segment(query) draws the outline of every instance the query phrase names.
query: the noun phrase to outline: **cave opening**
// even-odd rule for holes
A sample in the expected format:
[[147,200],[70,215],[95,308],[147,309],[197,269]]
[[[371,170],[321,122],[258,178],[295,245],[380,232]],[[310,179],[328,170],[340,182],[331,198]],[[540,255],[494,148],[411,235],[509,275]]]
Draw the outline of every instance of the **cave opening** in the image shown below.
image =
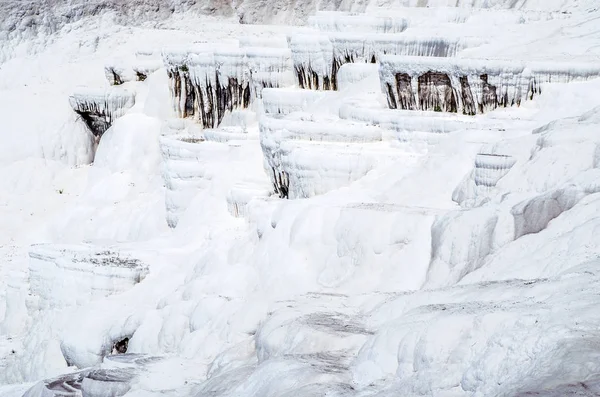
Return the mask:
[[125,337],[124,339],[114,342],[111,350],[111,354],[124,354],[127,352],[129,340],[129,337]]

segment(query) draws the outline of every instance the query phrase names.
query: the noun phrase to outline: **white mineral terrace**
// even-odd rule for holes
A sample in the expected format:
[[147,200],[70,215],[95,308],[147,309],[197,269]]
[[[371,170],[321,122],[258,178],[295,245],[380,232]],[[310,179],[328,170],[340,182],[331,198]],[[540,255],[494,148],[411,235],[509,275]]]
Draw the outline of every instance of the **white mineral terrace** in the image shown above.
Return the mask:
[[107,130],[115,119],[125,114],[127,110],[135,104],[135,93],[128,89],[119,87],[112,87],[109,89],[80,88],[69,97],[69,102],[74,111],[80,115],[93,134],[99,137]]
[[408,20],[404,18],[396,17],[371,16],[367,15],[347,15],[336,13],[318,13],[315,16],[309,17],[308,24],[322,31],[343,32],[359,32],[364,33],[368,32],[383,33],[400,33],[407,29],[408,25]]
[[[170,227],[176,227],[181,216],[192,203],[198,190],[216,190],[224,194],[234,192],[233,199],[227,198],[227,206],[237,205],[237,210],[229,209],[238,216],[243,216],[245,203],[250,199],[252,191],[257,192],[257,197],[263,196],[270,191],[267,177],[263,175],[254,179],[254,183],[257,187],[241,196],[234,191],[240,191],[231,184],[226,183],[227,175],[235,175],[234,180],[239,182],[250,175],[253,168],[260,169],[261,162],[257,161],[255,167],[244,166],[240,161],[227,161],[228,157],[236,153],[241,156],[260,155],[260,150],[255,139],[249,139],[248,135],[234,129],[223,128],[218,130],[205,130],[203,136],[184,134],[165,136],[160,138],[160,145],[163,161],[163,173],[166,189],[166,194],[165,198],[167,222]],[[235,197],[248,197],[243,201],[238,201]],[[223,184],[218,183],[223,179]]]
[[248,109],[254,100],[261,97],[263,88],[289,86],[293,84],[293,78],[290,51],[284,48],[256,47],[227,48],[206,46],[202,48],[192,48],[185,51],[164,51],[163,58],[169,74],[171,94],[176,115],[180,117],[189,117],[199,121],[206,128],[214,128],[220,125],[226,114],[238,109]]
[[[277,193],[283,197],[296,198],[311,197],[346,185],[360,178],[376,167],[388,163],[397,156],[403,156],[402,152],[390,148],[382,142],[386,131],[378,127],[334,118],[316,117],[312,114],[295,112],[287,116],[272,117],[266,116],[260,119],[260,140],[265,159],[265,168]],[[316,168],[311,164],[319,164]]]
[[267,198],[273,196],[273,191],[272,186],[264,181],[246,181],[235,185],[230,189],[227,195],[227,201],[228,211],[235,217],[241,217],[243,218],[248,216],[248,211],[247,207],[251,201],[260,198]]
[[180,215],[189,204],[198,189],[206,189],[212,177],[210,166],[211,160],[227,148],[206,141],[202,138],[184,136],[176,137],[162,137],[160,142],[164,163],[164,175],[166,187],[166,195],[167,221],[170,227],[176,227]]
[[31,294],[39,297],[39,308],[53,308],[71,305],[79,305],[130,289],[134,285],[142,281],[148,271],[147,267],[140,261],[125,254],[98,247],[81,245],[63,245],[44,244],[32,246],[29,252],[30,261],[29,266],[30,290]]
[[445,113],[429,111],[417,112],[406,110],[389,109],[362,101],[357,99],[351,99],[346,101],[340,106],[339,113],[340,118],[345,119],[363,122],[369,125],[377,125],[388,130],[397,132],[406,131],[418,131],[432,133],[447,133],[462,130],[501,130],[504,124],[498,120],[494,120],[464,116],[449,115]]
[[600,76],[600,66],[594,63],[525,62],[454,58],[449,60],[443,60],[438,58],[404,57],[387,55],[382,57],[380,64],[380,77],[382,90],[387,93],[389,107],[413,110],[431,110],[462,113],[472,115],[495,109],[499,106],[514,106],[541,93],[544,86],[550,83],[565,83],[593,79]]
[[198,3],[183,1],[0,2],[0,265],[0,397],[389,397],[600,396],[600,243],[600,11],[597,0],[494,0],[252,1]]
[[334,92],[326,91],[307,90],[296,88],[280,88],[276,89],[270,88],[265,88],[262,93],[262,103],[265,114],[280,114],[285,115],[293,112],[306,111],[310,109],[320,102],[325,102],[328,98],[333,96]]
[[289,41],[297,84],[302,88],[332,90],[337,90],[337,72],[343,64],[353,62],[376,63],[383,54],[411,56],[453,57],[464,48],[480,46],[484,41],[472,38],[464,38],[459,35],[452,37],[403,34],[366,34],[345,32],[341,33],[296,34],[290,37]]

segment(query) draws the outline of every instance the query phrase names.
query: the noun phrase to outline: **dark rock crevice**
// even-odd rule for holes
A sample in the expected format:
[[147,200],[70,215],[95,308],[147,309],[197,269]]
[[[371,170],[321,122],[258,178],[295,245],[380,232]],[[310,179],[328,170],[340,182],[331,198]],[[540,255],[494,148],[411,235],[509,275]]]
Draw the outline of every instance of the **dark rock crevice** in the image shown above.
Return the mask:
[[137,82],[138,81],[145,81],[147,78],[147,74],[143,73],[139,71],[135,71],[136,75]]
[[127,352],[129,340],[129,337],[125,337],[124,339],[114,342],[112,348],[112,354],[123,354]]
[[388,83],[386,83],[386,86],[387,90],[386,95],[388,103],[388,107],[391,109],[397,109],[397,104],[393,90],[392,86]]
[[476,115],[476,103],[473,96],[468,80],[468,76],[461,76],[460,78],[462,102],[463,102],[463,114],[468,115]]
[[355,57],[351,53],[346,53],[342,56],[333,56],[333,60],[331,70],[331,75],[330,82],[331,80],[330,89],[333,90],[338,90],[338,86],[337,77],[339,71],[342,65],[349,63],[355,63]]
[[106,68],[107,74],[109,77],[110,75],[109,82],[112,85],[120,85],[124,83],[123,79],[121,77],[113,67],[108,67]]
[[418,103],[415,109],[425,111],[430,110],[444,112],[461,112],[466,115],[482,114],[500,107],[519,106],[523,100],[531,100],[536,96],[541,94],[544,84],[555,83],[565,83],[590,80],[600,76],[600,67],[592,63],[575,66],[568,63],[540,62],[532,63],[499,61],[493,60],[443,59],[425,58],[420,62],[401,56],[381,56],[380,77],[382,89],[387,96],[389,108],[412,109],[403,98],[410,94],[405,89],[408,76],[412,79],[418,79],[418,93],[414,93]]
[[81,118],[92,133],[98,142],[101,137],[110,127],[112,123],[110,116],[103,112],[97,111],[96,113],[92,110],[86,111],[76,110],[76,112]]
[[183,110],[183,117],[192,117],[195,113],[196,100],[195,99],[196,95],[195,94],[195,89],[189,76],[189,72],[183,72],[183,81],[185,85],[185,98]]
[[[496,109],[498,106],[497,87],[488,83],[488,75],[483,73],[480,77],[482,85],[482,100],[480,105],[480,113]],[[517,101],[517,105],[520,105],[520,101]]]
[[251,85],[249,79],[228,76],[221,74],[217,69],[203,76],[191,76],[185,65],[171,68],[168,72],[171,88],[172,98],[179,116],[183,118],[196,118],[204,128],[215,128],[219,126],[227,112],[231,112],[237,109],[246,109],[251,105],[252,99]]
[[289,178],[288,174],[284,171],[278,171],[274,168],[272,168],[273,176],[273,184],[275,193],[281,198],[287,199],[289,195]]
[[448,74],[430,71],[418,77],[419,103],[420,110],[446,112],[457,113],[457,104],[456,95],[452,86],[451,81]]
[[124,114],[126,110],[133,106],[135,102],[135,96],[130,92],[120,87],[114,87],[107,91],[95,91],[91,90],[73,94],[69,99],[70,104],[73,110],[79,115],[98,142],[102,136],[110,127],[114,121],[116,119]]
[[221,123],[226,112],[231,112],[235,109],[244,109],[249,107],[251,98],[250,93],[250,85],[245,81],[240,82],[236,77],[228,77],[226,84],[222,84],[217,75],[216,80],[217,117],[217,125]]
[[298,84],[300,88],[304,89],[319,90],[329,90],[333,89],[332,82],[331,78],[327,76],[320,77],[319,73],[311,68],[310,66],[306,67],[303,65],[295,65],[295,72],[298,80]]
[[403,73],[399,73],[395,75],[396,83],[396,87],[398,96],[398,100],[400,108],[403,109],[416,110],[417,108],[414,94],[412,88],[412,81],[411,77],[407,74]]

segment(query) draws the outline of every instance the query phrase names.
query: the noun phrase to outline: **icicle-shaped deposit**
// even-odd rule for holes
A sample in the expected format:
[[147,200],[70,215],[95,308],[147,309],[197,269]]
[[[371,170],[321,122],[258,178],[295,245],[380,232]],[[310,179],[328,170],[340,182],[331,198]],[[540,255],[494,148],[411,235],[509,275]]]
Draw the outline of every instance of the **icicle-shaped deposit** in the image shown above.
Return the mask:
[[279,87],[293,84],[290,53],[288,49],[282,48],[233,47],[215,48],[211,45],[180,51],[175,50],[163,52],[163,58],[170,82],[170,89],[174,110],[178,117],[195,119],[206,128],[217,128],[227,112],[248,108],[255,98],[260,98],[263,87]]
[[191,48],[177,49],[168,49],[163,52],[163,59],[169,80],[169,86],[172,102],[173,110],[177,117],[183,118],[192,117],[211,129],[214,124],[214,98],[213,91],[216,76],[214,58],[212,52],[212,46],[204,45],[199,45]]
[[70,104],[74,111],[80,115],[88,127],[98,140],[116,118],[121,117],[130,108],[135,104],[135,97],[134,93],[120,86],[114,86],[107,90],[101,89],[81,89],[70,96],[69,100]]
[[144,48],[136,51],[133,58],[117,59],[113,59],[104,66],[105,77],[111,85],[120,85],[126,82],[133,81],[143,81],[151,74],[163,66],[160,54],[160,52],[152,48]]
[[325,90],[330,90],[335,89],[331,81],[332,77],[333,49],[328,36],[323,34],[298,34],[289,37],[289,45],[292,52],[292,57],[296,79],[299,87],[304,89]]
[[252,98],[261,98],[262,94],[263,88],[276,88],[280,87],[293,86],[294,80],[292,69],[291,52],[288,48],[249,47],[248,47],[244,49],[247,64],[250,74]]
[[[220,49],[214,51],[215,69],[216,74],[215,81],[215,95],[217,116],[216,127],[220,124],[224,116],[226,111],[230,112],[235,109],[244,109],[249,107],[251,99],[250,86],[250,71],[245,61],[245,51],[241,49]],[[199,74],[199,79],[202,79],[202,74]],[[207,78],[210,76],[203,76]]]
[[447,57],[455,56],[458,52],[466,48],[481,45],[484,41],[476,39],[456,37],[424,36],[410,36],[400,34],[328,33],[330,34],[299,34],[291,36],[289,40],[298,86],[305,89],[326,90],[337,90],[337,74],[341,66],[347,63],[376,63],[383,54],[414,56]]
[[511,61],[410,57],[384,55],[380,62],[380,79],[382,91],[387,95],[388,105],[391,109],[425,110],[473,115],[483,113],[501,106],[519,105],[524,100],[530,100],[542,90],[544,83],[565,83],[573,81],[583,81],[600,76],[600,65],[575,63],[537,62],[528,63]]

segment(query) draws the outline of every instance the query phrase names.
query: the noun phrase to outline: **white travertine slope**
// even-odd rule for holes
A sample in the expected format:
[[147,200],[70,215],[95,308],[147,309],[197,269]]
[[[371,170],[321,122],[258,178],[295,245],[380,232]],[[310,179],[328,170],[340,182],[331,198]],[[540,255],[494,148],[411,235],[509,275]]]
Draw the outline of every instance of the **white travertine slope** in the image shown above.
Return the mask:
[[[9,18],[1,22],[0,49],[0,331],[0,396],[236,396],[553,396],[598,394],[599,282],[600,146],[599,11],[595,0],[516,1],[376,0],[368,2],[245,2],[141,2],[78,4],[55,3],[10,5]],[[69,96],[81,85],[105,91],[104,65],[121,67],[134,72],[137,59],[155,63],[146,78],[110,87],[135,91],[135,103],[122,107],[97,143],[69,105]],[[289,22],[304,21],[319,7],[317,28],[289,26]],[[237,22],[280,22],[283,26],[251,26]]]

